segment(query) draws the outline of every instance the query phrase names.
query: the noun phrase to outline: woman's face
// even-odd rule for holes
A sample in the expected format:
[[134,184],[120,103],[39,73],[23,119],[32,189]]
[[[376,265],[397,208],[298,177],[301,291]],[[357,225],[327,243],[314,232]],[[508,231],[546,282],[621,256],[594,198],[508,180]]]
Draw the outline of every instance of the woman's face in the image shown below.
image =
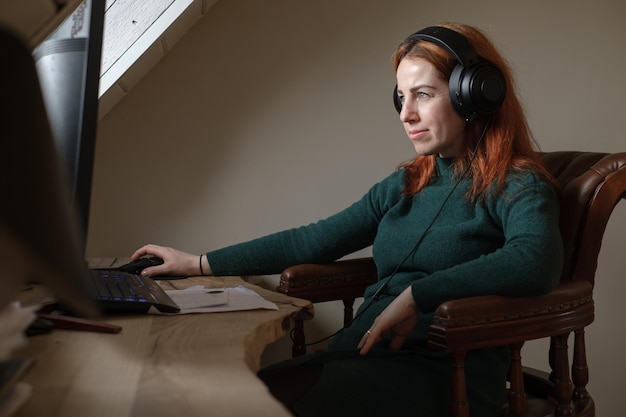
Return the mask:
[[401,61],[396,71],[398,94],[403,104],[400,119],[418,155],[428,155],[437,154],[442,157],[455,157],[464,146],[466,121],[454,111],[451,103],[448,88],[448,83],[440,78],[436,68],[427,60],[420,58],[407,58]]

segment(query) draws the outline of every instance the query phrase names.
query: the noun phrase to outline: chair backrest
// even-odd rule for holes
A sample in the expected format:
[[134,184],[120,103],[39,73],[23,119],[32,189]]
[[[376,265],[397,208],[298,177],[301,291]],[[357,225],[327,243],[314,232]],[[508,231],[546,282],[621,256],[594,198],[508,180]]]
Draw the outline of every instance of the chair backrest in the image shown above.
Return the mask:
[[626,153],[616,153],[612,154],[589,152],[561,151],[542,153],[542,160],[547,169],[554,175],[561,185],[561,215],[560,224],[564,245],[564,262],[561,281],[580,280],[587,280],[594,284],[595,273],[602,240],[612,210],[621,198],[626,198],[625,188],[626,180]]

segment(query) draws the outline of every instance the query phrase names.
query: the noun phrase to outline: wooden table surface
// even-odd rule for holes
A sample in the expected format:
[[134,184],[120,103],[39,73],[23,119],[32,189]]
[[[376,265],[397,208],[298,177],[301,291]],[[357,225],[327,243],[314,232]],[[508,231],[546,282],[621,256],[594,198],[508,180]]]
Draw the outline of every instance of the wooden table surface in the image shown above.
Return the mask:
[[238,277],[215,278],[194,277],[181,280],[159,281],[167,289],[181,289],[193,285],[203,285],[207,287],[226,287],[242,285],[253,289],[266,299],[278,305],[279,310],[258,310],[218,313],[163,316],[159,315],[109,316],[104,321],[123,326],[123,330],[116,334],[63,330],[55,330],[48,334],[29,338],[27,345],[13,356],[35,359],[35,364],[23,380],[32,386],[32,397],[15,416],[22,417],[92,417],[227,416],[289,416],[288,412],[269,393],[265,386],[255,375],[260,366],[261,354],[267,345],[285,335],[294,315],[313,316],[313,307],[308,301],[285,296],[248,283]]

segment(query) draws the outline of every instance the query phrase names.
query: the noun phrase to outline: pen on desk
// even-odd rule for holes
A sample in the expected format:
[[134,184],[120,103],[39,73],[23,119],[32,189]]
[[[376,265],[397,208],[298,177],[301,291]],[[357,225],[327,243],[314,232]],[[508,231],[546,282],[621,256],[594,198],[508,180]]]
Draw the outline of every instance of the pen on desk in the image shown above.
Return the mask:
[[111,333],[119,333],[122,329],[122,327],[117,325],[93,320],[76,317],[45,313],[38,313],[37,316],[42,319],[52,322],[55,328],[69,330],[78,330]]

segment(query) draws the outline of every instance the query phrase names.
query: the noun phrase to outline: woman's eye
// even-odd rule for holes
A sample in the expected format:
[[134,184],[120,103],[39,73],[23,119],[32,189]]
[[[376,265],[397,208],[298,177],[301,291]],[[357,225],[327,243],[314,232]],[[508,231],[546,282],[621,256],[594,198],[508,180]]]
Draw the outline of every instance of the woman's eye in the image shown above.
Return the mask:
[[418,100],[425,100],[431,97],[430,94],[423,92],[418,92],[417,95]]

